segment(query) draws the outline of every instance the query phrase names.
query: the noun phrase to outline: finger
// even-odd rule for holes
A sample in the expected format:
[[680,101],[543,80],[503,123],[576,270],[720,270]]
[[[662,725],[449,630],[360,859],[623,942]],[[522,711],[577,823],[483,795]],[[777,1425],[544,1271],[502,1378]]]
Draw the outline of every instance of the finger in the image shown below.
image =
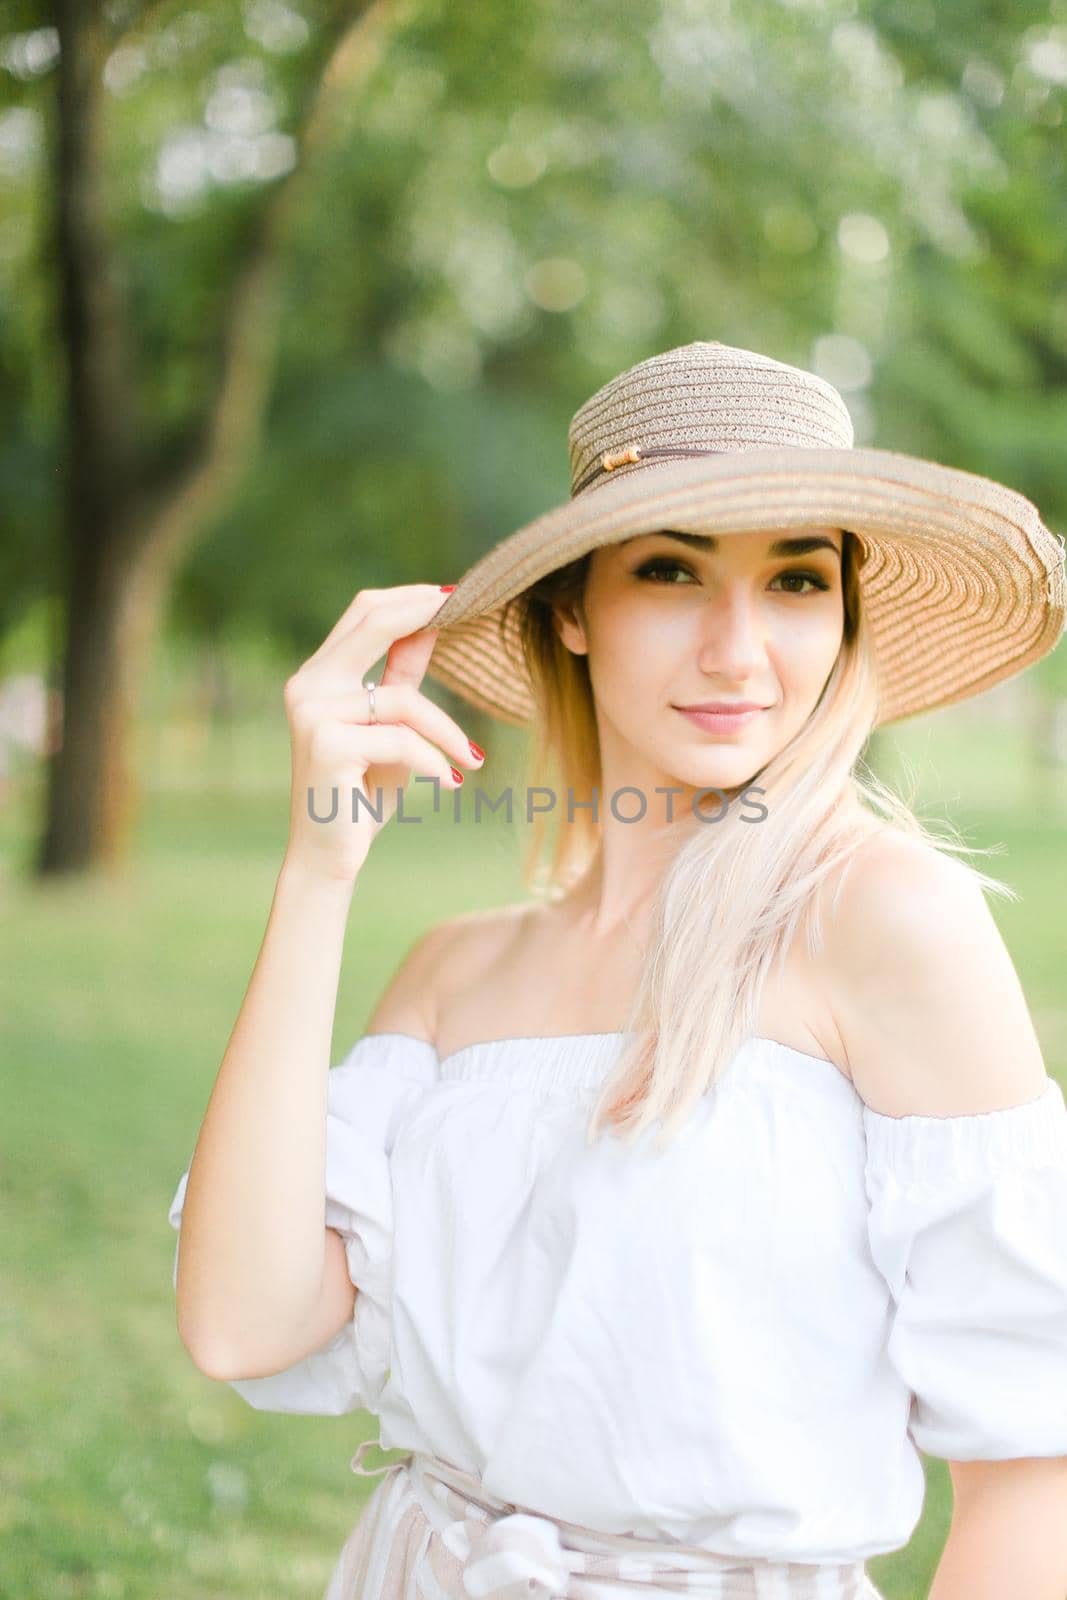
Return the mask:
[[359,591],[307,664],[335,654],[338,645],[353,635],[368,617],[378,614],[379,627],[369,635],[370,640],[379,639],[377,653],[367,662],[364,672],[382,655],[393,638],[423,626],[448,598],[439,585],[422,583],[384,588],[366,588]]
[[440,779],[449,789],[459,787],[452,775],[452,767],[445,754],[413,728],[403,724],[384,723],[357,727],[350,724],[336,724],[322,744],[328,747],[328,755],[323,764],[340,768],[351,766],[364,773],[368,767],[384,764],[399,764],[415,772]]
[[[440,629],[433,626],[431,619],[407,634],[397,634],[397,626],[390,627],[385,625],[381,637],[392,636],[386,643],[386,661],[378,675],[378,682],[394,685],[419,685],[426,674]],[[366,640],[371,617],[369,612],[335,647],[341,660],[348,647],[361,652],[356,661],[366,661]],[[380,647],[377,655],[360,670],[360,683],[370,677],[375,661],[381,661],[382,652]],[[442,594],[442,605],[448,597]],[[374,616],[377,625],[380,620]]]
[[391,683],[419,683],[426,670],[439,630],[433,629],[433,617],[448,598],[433,586],[423,586],[421,605],[418,596],[405,603],[378,602],[364,611],[348,632],[340,637],[332,648],[332,660],[363,681],[374,664],[386,656],[380,680]]
[[416,688],[420,685],[428,667],[440,630],[429,626],[394,640],[388,651],[380,682],[385,686],[396,687],[412,686]]
[[371,726],[394,723],[412,727],[450,752],[453,758],[478,767],[482,758],[474,757],[467,734],[454,718],[410,683],[388,684],[376,685],[375,700],[377,723],[371,720],[369,695],[366,690],[347,691],[324,697],[313,702],[308,709],[311,715],[329,715],[344,723]]

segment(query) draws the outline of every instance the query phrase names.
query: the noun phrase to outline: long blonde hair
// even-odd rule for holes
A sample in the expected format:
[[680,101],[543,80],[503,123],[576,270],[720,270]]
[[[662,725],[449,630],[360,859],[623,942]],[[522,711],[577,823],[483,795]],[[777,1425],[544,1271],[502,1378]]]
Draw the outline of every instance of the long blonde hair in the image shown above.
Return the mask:
[[[662,876],[653,912],[651,945],[625,1031],[634,1035],[597,1095],[587,1133],[591,1143],[608,1123],[631,1144],[656,1117],[664,1120],[656,1145],[661,1149],[755,1030],[765,980],[802,928],[810,956],[822,947],[817,892],[830,873],[850,860],[872,832],[895,829],[936,849],[961,855],[995,853],[966,844],[950,824],[938,835],[862,761],[877,713],[877,682],[859,578],[862,545],[858,536],[844,529],[841,567],[844,619],[841,649],[818,702],[802,729],[750,780],[767,815],[756,823],[733,802],[719,821],[684,828]],[[528,781],[586,802],[601,781],[596,717],[586,656],[569,651],[556,630],[553,608],[581,602],[590,557],[589,553],[538,581],[513,600],[536,706],[535,735],[528,766]],[[576,805],[572,820],[560,821],[551,844],[544,814],[536,814],[523,870],[525,885],[537,897],[557,898],[590,866],[599,846],[600,828],[590,809]],[[1017,899],[1017,891],[968,863],[961,863],[988,891]]]

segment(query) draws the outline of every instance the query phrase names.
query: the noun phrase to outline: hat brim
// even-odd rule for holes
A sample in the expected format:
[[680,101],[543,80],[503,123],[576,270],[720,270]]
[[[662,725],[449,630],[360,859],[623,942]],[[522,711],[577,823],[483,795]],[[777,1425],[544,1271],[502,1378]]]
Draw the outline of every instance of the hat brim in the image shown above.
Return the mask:
[[720,535],[821,525],[849,529],[865,547],[859,578],[878,668],[879,704],[875,726],[964,700],[1023,670],[1053,649],[1065,629],[1064,540],[1047,529],[1031,500],[996,481],[925,459],[871,447],[757,449],[632,464],[540,516],[497,544],[468,570],[433,620],[439,632],[426,673],[471,703],[513,725],[529,724],[535,710],[519,639],[514,599],[535,581],[592,549],[665,526]]

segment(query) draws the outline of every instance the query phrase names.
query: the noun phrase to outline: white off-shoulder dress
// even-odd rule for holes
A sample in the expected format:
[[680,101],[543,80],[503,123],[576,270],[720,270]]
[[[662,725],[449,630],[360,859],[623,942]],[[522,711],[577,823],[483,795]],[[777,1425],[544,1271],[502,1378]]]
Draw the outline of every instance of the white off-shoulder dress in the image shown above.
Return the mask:
[[[1054,1079],[1035,1100],[982,1115],[890,1117],[872,1110],[831,1062],[753,1035],[662,1153],[651,1149],[658,1122],[630,1148],[609,1133],[585,1143],[592,1098],[627,1036],[607,1033],[486,1040],[444,1055],[411,1034],[366,1033],[329,1075],[325,1223],[341,1233],[357,1294],[354,1319],[320,1350],[285,1372],[231,1384],[256,1409],[336,1416],[363,1407],[379,1417],[381,1445],[410,1453],[377,1487],[337,1562],[328,1600],[440,1600],[444,1595],[582,1595],[692,1591],[719,1597],[875,1595],[862,1563],[906,1544],[923,1510],[922,1452],[954,1460],[1067,1455],[1067,1106]],[[180,1229],[187,1172],[170,1207],[169,1222]]]

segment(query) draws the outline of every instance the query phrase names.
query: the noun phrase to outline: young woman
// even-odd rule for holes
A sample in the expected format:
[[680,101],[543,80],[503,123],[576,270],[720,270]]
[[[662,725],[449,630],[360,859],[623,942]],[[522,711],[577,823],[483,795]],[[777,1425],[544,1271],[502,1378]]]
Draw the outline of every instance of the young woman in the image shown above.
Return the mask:
[[[951,1463],[954,1515],[930,1600],[1063,1600],[1067,1577],[1067,1107],[1045,1068],[1023,993],[982,891],[1012,892],[961,860],[961,842],[933,836],[861,763],[873,727],[978,693],[1053,648],[1064,625],[1063,551],[1026,499],[988,480],[906,456],[855,447],[845,403],[821,378],[755,353],[702,341],[641,361],[589,399],[571,421],[572,498],[491,550],[447,597],[431,583],[362,591],[285,689],[293,758],[290,837],[258,961],[171,1212],[180,1334],[196,1365],[261,1408],[322,1414],[371,1409],[385,1447],[400,1447],[337,1560],[327,1600],[657,1594],[684,1588],[718,1600],[874,1596],[865,1561],[907,1543],[923,1508],[922,1449]],[[438,797],[493,764],[419,687],[426,673],[502,720],[533,725],[536,805],[553,796],[557,824],[547,877],[536,876],[548,830],[536,836],[527,903],[446,919],[416,940],[345,1061],[328,1072],[343,933],[369,847],[412,776],[439,780]]]

